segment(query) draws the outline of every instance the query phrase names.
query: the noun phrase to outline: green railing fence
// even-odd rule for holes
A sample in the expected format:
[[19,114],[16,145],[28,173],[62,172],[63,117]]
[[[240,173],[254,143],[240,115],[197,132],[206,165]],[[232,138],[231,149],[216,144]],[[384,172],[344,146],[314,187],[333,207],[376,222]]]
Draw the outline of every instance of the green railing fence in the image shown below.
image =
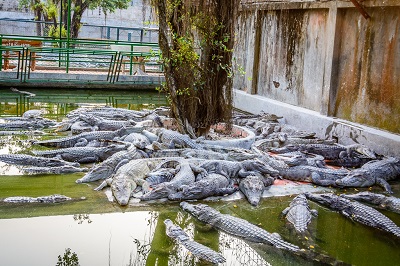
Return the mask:
[[[64,75],[53,76],[52,81],[83,82],[98,82],[105,83],[128,82],[154,82],[149,78],[155,74],[162,75],[162,66],[160,50],[157,43],[133,42],[110,40],[82,39],[56,39],[47,37],[8,35],[0,34],[0,81],[14,81],[25,82],[42,81],[49,78],[49,73],[70,74]],[[124,76],[143,76],[139,79],[121,78],[121,74]]]

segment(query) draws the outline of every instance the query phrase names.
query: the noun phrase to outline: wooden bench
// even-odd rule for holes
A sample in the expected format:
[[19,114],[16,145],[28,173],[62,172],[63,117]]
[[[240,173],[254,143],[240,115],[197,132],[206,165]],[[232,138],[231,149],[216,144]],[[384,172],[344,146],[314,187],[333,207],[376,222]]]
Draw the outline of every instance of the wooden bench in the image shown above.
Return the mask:
[[[37,40],[17,40],[3,39],[2,42],[2,46],[13,47],[13,46],[18,47],[40,47],[42,46],[42,42]],[[5,70],[12,68],[13,68],[10,64],[10,60],[13,59],[21,60],[21,51],[16,50],[16,51],[9,49],[11,50],[6,50],[3,56],[4,59],[3,68]],[[29,56],[30,62],[30,67],[32,71],[34,71],[36,67],[36,59],[41,57],[36,55],[36,52],[30,52]],[[27,52],[29,51],[26,48],[24,56],[28,56]]]

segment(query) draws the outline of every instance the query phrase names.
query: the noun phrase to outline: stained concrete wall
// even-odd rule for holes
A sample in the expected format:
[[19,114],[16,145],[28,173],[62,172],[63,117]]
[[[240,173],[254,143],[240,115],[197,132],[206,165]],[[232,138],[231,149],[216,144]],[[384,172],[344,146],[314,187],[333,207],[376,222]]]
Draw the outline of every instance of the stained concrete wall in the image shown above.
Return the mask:
[[400,1],[393,0],[379,1],[363,1],[364,10],[370,15],[371,19],[365,19],[350,1],[282,1],[242,0],[238,21],[234,56],[235,60],[234,68],[235,72],[234,87],[247,93],[262,96],[284,103],[306,108],[325,116],[334,117],[400,134]]

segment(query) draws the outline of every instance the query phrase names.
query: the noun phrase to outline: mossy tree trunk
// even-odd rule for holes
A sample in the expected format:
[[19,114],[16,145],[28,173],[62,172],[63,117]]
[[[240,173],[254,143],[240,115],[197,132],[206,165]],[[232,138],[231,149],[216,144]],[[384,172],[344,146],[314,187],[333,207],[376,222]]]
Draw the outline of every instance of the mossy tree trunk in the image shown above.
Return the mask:
[[208,132],[210,126],[219,122],[224,122],[231,126],[232,108],[232,52],[234,41],[234,29],[238,4],[238,0],[212,0],[200,1],[178,0],[155,0],[158,9],[160,30],[159,37],[160,48],[163,54],[166,82],[164,89],[168,94],[171,105],[172,116],[177,120],[179,131],[199,136]]

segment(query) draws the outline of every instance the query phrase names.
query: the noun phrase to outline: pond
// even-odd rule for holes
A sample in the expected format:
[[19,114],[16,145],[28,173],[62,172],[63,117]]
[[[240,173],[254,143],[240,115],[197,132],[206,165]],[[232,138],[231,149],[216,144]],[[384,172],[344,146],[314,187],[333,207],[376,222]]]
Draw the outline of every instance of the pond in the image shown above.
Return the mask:
[[[183,211],[177,202],[157,202],[135,203],[123,207],[110,200],[110,191],[93,191],[100,183],[76,184],[75,180],[83,176],[83,173],[59,175],[22,175],[18,168],[0,162],[0,198],[15,196],[28,196],[35,197],[54,194],[61,194],[76,199],[87,198],[83,200],[56,204],[12,204],[0,202],[0,265],[56,265],[59,257],[76,255],[75,259],[82,265],[210,265],[193,257],[191,253],[173,242],[165,233],[164,219],[170,219],[180,226],[197,241],[222,253],[227,261],[223,265],[321,265],[315,261],[307,261],[296,256],[259,244],[253,244],[212,229]],[[310,206],[318,210],[319,215],[311,221],[309,234],[303,236],[297,235],[286,225],[281,213],[289,204],[297,190],[282,184],[280,196],[263,198],[258,207],[253,207],[241,197],[234,197],[230,200],[207,201],[206,203],[223,213],[242,218],[271,232],[277,232],[286,240],[307,249],[311,249],[348,264],[357,265],[399,265],[400,257],[400,240],[390,235],[354,222],[311,201]],[[81,106],[104,105],[137,110],[145,108],[152,108],[166,104],[165,97],[157,93],[129,91],[54,90],[26,89],[37,95],[31,98],[21,97],[5,88],[0,90],[0,116],[17,116],[30,109],[46,109],[45,117],[61,121],[65,114]],[[11,153],[29,153],[32,148],[30,139],[52,138],[52,133],[48,131],[49,135],[27,136],[0,136],[0,154]],[[381,211],[396,223],[400,226],[400,215],[385,211]],[[391,186],[395,192],[394,196],[400,197],[400,184],[392,181]],[[374,186],[373,191],[381,192],[380,188]],[[309,190],[314,188],[309,185],[305,185]]]

